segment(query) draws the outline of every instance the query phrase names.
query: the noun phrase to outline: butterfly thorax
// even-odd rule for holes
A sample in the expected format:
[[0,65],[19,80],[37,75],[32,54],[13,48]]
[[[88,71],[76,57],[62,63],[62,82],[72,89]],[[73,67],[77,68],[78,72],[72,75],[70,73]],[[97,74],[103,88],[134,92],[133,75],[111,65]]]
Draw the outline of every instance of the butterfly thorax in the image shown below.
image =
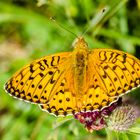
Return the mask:
[[88,53],[88,49],[87,44],[84,40],[83,38],[78,38],[78,39],[75,44],[74,47],[73,57],[74,61],[72,62],[74,62],[73,67],[74,65],[74,85],[75,93],[74,93],[76,97],[80,99],[85,94],[86,80],[86,73],[87,67]]

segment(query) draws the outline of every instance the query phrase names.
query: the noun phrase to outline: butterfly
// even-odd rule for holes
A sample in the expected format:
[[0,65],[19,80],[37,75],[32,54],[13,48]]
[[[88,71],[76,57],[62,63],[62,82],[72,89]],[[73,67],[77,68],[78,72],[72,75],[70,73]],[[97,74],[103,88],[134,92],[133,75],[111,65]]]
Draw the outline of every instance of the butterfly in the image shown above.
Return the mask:
[[5,89],[8,93],[14,97],[28,101],[39,105],[41,109],[57,116],[64,116],[74,114],[78,112],[84,112],[88,111],[101,110],[106,107],[117,101],[119,97],[127,93],[136,87],[140,86],[140,60],[131,55],[121,51],[110,49],[97,49],[89,50],[86,42],[83,37],[78,37],[74,44],[74,48],[73,52],[64,52],[44,57],[40,59],[34,61],[24,67],[20,70],[16,72],[13,76],[5,85]]

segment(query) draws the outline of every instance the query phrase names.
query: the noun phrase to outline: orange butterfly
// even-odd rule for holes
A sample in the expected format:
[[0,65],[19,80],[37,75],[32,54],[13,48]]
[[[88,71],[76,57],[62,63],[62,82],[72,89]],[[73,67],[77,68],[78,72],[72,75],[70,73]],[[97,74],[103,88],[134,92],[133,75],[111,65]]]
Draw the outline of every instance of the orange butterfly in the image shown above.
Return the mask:
[[42,109],[58,116],[64,116],[78,112],[86,111],[101,110],[114,102],[118,100],[118,98],[136,87],[140,86],[140,60],[131,55],[117,50],[107,49],[97,49],[89,50],[84,38],[80,37],[75,41],[73,52],[65,52],[52,55],[44,57],[40,59],[33,61],[31,64],[27,65],[17,72],[5,85],[5,90],[11,95],[18,98],[38,104]]

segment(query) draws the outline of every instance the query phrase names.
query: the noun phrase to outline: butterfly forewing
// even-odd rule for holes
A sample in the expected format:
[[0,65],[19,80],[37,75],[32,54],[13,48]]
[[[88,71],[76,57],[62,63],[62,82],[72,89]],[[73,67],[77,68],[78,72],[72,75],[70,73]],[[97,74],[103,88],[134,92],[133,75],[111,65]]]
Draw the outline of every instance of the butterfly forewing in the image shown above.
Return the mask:
[[48,102],[51,95],[55,89],[60,86],[61,82],[60,84],[61,79],[63,79],[63,76],[67,68],[69,63],[68,62],[70,57],[70,53],[66,53],[68,52],[64,53],[48,56],[42,58],[38,60],[33,61],[32,63],[26,66],[15,74],[5,85],[5,90],[10,94],[15,97],[36,103],[40,103],[40,104]]
[[[100,50],[101,49],[94,49],[91,55],[91,59],[93,61],[95,70],[97,75],[98,75],[98,79],[100,82],[100,86],[101,84],[109,97],[113,97],[115,96],[122,95],[127,92],[134,88],[139,86],[140,84],[140,61],[131,55],[128,54],[120,51],[104,49]],[[92,63],[91,61],[89,62]],[[96,57],[96,61],[95,59]]]

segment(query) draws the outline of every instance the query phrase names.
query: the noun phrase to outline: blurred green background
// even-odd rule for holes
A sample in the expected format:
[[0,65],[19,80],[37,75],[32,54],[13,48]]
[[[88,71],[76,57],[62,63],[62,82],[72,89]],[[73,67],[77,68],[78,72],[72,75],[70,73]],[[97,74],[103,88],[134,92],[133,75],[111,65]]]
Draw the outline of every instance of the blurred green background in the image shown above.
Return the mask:
[[[17,70],[33,60],[44,56],[50,54],[67,51],[73,51],[71,45],[76,36],[61,28],[49,18],[54,17],[58,23],[77,35],[81,35],[89,26],[90,28],[84,36],[89,45],[89,48],[110,48],[122,50],[132,54],[139,58],[140,58],[140,0],[116,0],[112,1],[108,0],[45,0],[0,0],[0,140],[74,140],[104,140],[109,139],[105,130],[91,133],[87,132],[79,122],[71,118],[59,119],[40,110],[38,106],[23,102],[24,101],[17,100],[7,95],[3,89],[4,84]],[[136,140],[140,139],[139,135],[123,133],[119,137],[120,140]],[[139,89],[129,95],[134,97],[136,102],[140,102],[140,98]],[[140,120],[135,124],[140,127]],[[105,13],[101,13],[104,7],[106,9]],[[113,133],[115,139],[115,133]]]

